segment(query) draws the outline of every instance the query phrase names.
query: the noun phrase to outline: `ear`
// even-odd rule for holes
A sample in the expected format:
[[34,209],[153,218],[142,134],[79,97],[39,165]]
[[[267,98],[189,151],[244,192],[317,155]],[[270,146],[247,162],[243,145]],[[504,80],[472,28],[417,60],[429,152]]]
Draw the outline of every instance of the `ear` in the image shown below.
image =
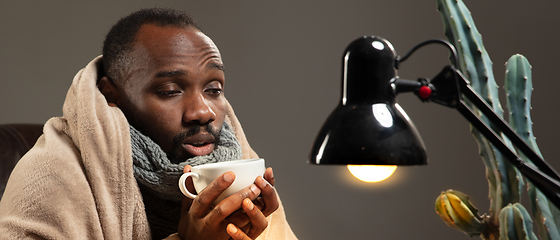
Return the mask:
[[105,97],[107,101],[109,106],[116,107],[117,107],[118,98],[118,94],[119,92],[117,87],[115,83],[110,79],[106,76],[104,76],[99,80],[98,87],[101,92]]

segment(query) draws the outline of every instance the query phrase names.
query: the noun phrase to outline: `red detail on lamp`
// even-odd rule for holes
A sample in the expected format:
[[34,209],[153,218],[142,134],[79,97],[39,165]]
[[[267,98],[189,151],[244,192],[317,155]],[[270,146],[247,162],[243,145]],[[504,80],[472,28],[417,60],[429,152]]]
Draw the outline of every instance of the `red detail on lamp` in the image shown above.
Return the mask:
[[427,99],[431,96],[432,92],[431,88],[427,86],[424,86],[420,87],[420,88],[418,92],[419,97],[422,99]]

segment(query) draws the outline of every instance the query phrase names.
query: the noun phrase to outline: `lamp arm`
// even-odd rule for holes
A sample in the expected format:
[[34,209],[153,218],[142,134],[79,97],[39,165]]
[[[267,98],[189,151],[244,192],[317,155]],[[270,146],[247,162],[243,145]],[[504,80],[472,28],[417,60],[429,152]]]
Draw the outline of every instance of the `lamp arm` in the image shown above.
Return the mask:
[[[447,66],[431,82],[434,89],[433,101],[446,106],[455,108],[501,152],[504,156],[552,202],[560,209],[560,178],[558,174],[548,163],[532,150],[520,136],[501,118],[494,112],[491,108],[471,87],[466,79],[455,67]],[[508,147],[490,126],[480,119],[461,97],[463,95],[468,98],[488,119],[497,129],[506,135],[513,145],[517,147],[535,166],[533,166],[520,159],[514,151]],[[446,92],[439,91],[440,89],[451,90]]]
[[449,67],[449,70],[453,71],[458,78],[458,82],[461,93],[471,101],[479,110],[483,112],[490,122],[496,126],[501,132],[505,134],[512,143],[516,147],[542,171],[558,181],[560,181],[559,175],[548,163],[532,150],[529,146],[507,123],[493,111],[489,105],[474,91],[466,79],[458,70]]
[[522,173],[529,180],[552,202],[560,209],[560,182],[556,179],[554,175],[551,176],[545,173],[535,166],[530,165],[519,158],[502,140],[499,136],[471,110],[462,99],[457,106],[457,110],[478,130]]

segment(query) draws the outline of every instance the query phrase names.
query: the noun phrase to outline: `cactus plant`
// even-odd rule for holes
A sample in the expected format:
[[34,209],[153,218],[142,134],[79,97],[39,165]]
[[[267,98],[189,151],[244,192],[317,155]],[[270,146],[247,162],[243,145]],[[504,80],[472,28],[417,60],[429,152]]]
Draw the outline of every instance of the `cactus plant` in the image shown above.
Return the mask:
[[519,203],[511,203],[504,207],[501,211],[499,215],[500,229],[500,235],[499,240],[515,240],[519,239],[534,240],[538,240],[532,229],[533,229],[532,222],[531,218],[525,208]]
[[[503,111],[499,102],[497,84],[494,79],[491,60],[482,42],[482,37],[475,25],[471,15],[467,7],[462,1],[448,0],[438,0],[437,5],[442,17],[446,36],[451,43],[456,46],[459,57],[459,68],[467,77],[471,82],[473,89],[477,91],[499,116],[503,116]],[[501,208],[511,202],[519,202],[522,190],[521,175],[508,161],[503,160],[502,153],[494,147],[476,129],[471,128],[474,136],[479,146],[481,156],[486,168],[486,173],[489,184],[491,204],[490,212],[498,214]],[[482,114],[479,114],[486,123],[488,122]],[[506,137],[504,139],[506,144],[510,144]],[[497,223],[497,218],[492,219]]]
[[[529,114],[531,108],[530,103],[532,90],[531,67],[528,60],[520,54],[515,54],[506,62],[506,77],[505,86],[507,103],[510,114],[509,121],[510,124],[520,136],[536,153],[542,157],[533,134],[531,118]],[[560,239],[559,231],[554,216],[559,217],[558,214],[552,214],[558,212],[555,206],[550,204],[542,192],[537,189],[528,181],[528,193],[531,203],[532,213],[535,219],[539,221],[537,225],[541,239],[551,240],[554,239]],[[525,158],[522,154],[520,154],[525,161],[530,162],[530,160]]]
[[[457,217],[457,213],[445,212],[441,209],[454,210],[453,206],[469,206],[468,209],[475,209],[466,197],[459,198],[463,204],[446,200],[453,191],[449,190],[436,199],[436,211],[446,223],[464,232],[470,236],[478,235],[484,239],[538,239],[533,230],[533,221],[529,213],[520,203],[521,195],[525,184],[519,171],[480,133],[475,129],[471,127],[473,135],[479,146],[479,152],[486,168],[486,176],[488,181],[490,205],[489,213],[479,217],[475,212],[471,215],[471,219],[476,218],[481,224],[476,226],[482,229],[457,225],[458,221],[450,221],[450,215]],[[464,73],[471,82],[472,87],[493,109],[501,117],[504,113],[498,97],[498,88],[493,75],[492,63],[488,53],[484,47],[481,36],[467,7],[461,0],[437,0],[437,7],[442,17],[446,37],[457,49],[459,60],[458,68]],[[521,55],[517,54],[511,57],[506,64],[506,72],[505,87],[510,125],[529,145],[536,152],[540,155],[532,130],[532,124],[530,116],[530,99],[532,90],[531,67],[526,58]],[[560,240],[560,213],[557,208],[549,203],[544,195],[530,183],[527,183],[533,217],[541,240]],[[509,147],[514,148],[509,141],[499,130],[493,129]],[[487,124],[492,127],[483,114],[477,113]],[[524,160],[528,161],[523,155],[519,154]],[[464,212],[465,209],[456,209]]]

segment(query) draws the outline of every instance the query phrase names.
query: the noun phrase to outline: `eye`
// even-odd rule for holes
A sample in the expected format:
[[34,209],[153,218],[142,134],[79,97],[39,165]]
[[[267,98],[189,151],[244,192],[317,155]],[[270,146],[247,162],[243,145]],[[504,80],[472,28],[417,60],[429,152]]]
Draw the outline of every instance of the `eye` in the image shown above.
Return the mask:
[[176,96],[181,94],[181,91],[175,90],[171,91],[158,91],[158,94],[164,96]]
[[175,84],[167,84],[165,85],[160,87],[156,89],[156,93],[161,96],[166,97],[170,97],[177,96],[183,93],[183,91]]
[[210,93],[210,94],[218,96],[219,95],[222,93],[222,89],[212,88],[214,89],[207,89],[206,92]]
[[209,94],[216,97],[221,95],[223,91],[222,84],[218,81],[213,81],[207,85],[204,91]]

